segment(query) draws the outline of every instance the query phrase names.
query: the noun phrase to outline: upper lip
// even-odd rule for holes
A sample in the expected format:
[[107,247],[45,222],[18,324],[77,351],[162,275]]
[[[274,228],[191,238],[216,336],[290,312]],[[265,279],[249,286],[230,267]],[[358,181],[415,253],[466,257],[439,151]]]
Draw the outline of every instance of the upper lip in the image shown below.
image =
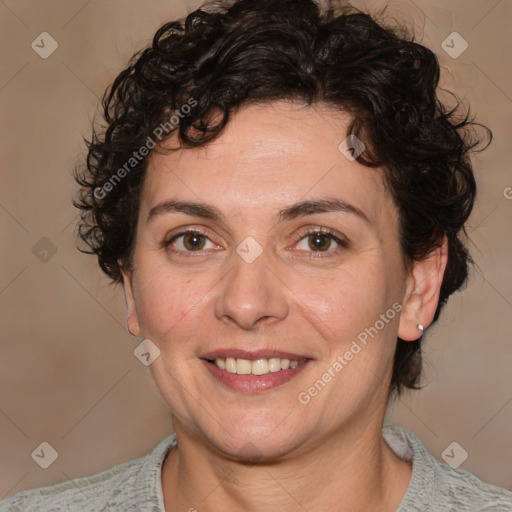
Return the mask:
[[299,361],[310,358],[305,355],[269,349],[253,350],[248,350],[229,348],[224,349],[219,349],[202,354],[200,359],[210,360],[214,360],[218,358],[225,358],[229,357],[237,359],[254,360],[275,358]]

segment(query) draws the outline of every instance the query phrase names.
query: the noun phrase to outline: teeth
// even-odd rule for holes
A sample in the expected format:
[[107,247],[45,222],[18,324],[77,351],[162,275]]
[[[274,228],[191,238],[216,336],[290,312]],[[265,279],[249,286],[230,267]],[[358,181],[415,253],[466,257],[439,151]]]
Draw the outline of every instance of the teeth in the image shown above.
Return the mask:
[[275,372],[283,370],[293,369],[305,361],[292,361],[294,360],[276,358],[251,360],[229,358],[218,358],[215,360],[215,364],[219,369],[227,371],[230,373],[242,375],[265,375],[271,372]]
[[247,375],[251,374],[252,368],[252,366],[251,361],[242,359],[237,359],[236,364],[236,373],[242,375]]
[[253,361],[251,367],[251,373],[254,375],[264,375],[268,373],[269,373],[269,362],[265,359],[260,359]]
[[272,358],[268,360],[269,368],[270,372],[276,372],[281,370],[281,360],[278,358]]
[[231,373],[237,373],[237,364],[235,359],[233,358],[226,358],[225,365],[225,370],[226,370]]

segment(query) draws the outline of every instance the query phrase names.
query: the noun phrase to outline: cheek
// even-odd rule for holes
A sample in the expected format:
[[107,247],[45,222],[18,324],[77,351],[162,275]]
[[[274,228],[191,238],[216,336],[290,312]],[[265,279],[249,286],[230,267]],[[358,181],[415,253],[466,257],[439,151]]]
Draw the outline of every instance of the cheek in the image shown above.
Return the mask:
[[[321,335],[322,350],[318,351],[323,360],[319,371],[327,373],[332,372],[326,378],[332,379],[333,385],[328,385],[326,393],[322,394],[324,402],[318,399],[317,404],[320,409],[325,401],[342,404],[349,408],[353,405],[367,403],[369,397],[376,393],[385,393],[386,375],[390,368],[395,345],[398,315],[392,305],[397,302],[396,288],[399,283],[399,275],[395,272],[386,273],[383,261],[375,259],[372,264],[364,263],[341,269],[327,278],[315,281],[315,286],[309,288],[310,293],[306,295],[306,289],[302,289],[301,294],[307,298],[300,314],[306,316]],[[334,407],[317,413],[323,415],[326,421],[338,421],[339,412]],[[315,378],[309,383],[314,386]]]
[[186,276],[173,274],[169,272],[155,270],[145,272],[142,268],[136,281],[136,291],[137,312],[143,335],[152,339],[162,341],[173,336],[173,333],[181,332],[189,326],[197,328],[196,309],[200,307],[203,287],[199,278],[193,280]]
[[314,280],[297,278],[293,288],[303,301],[297,301],[298,306],[315,322],[319,331],[334,344],[340,345],[344,344],[378,319],[379,315],[391,307],[393,295],[388,276],[383,267],[381,260],[376,259],[370,264],[362,258],[360,262],[340,268],[336,271],[324,276],[317,276]]

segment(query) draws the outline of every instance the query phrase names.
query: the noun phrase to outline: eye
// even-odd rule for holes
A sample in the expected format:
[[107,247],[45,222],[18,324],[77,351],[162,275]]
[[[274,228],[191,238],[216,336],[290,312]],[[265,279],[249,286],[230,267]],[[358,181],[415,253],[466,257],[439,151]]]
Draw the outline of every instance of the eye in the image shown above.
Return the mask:
[[[336,252],[340,249],[348,247],[348,242],[341,237],[327,229],[323,228],[318,228],[299,235],[295,240],[300,250],[313,253]],[[172,252],[181,253],[201,253],[201,251],[208,249],[217,249],[220,247],[211,241],[206,233],[195,229],[189,229],[180,232],[174,235],[168,240],[164,242],[165,247]],[[208,248],[208,243],[211,244]]]
[[[340,249],[348,246],[347,242],[329,230],[321,228],[319,229],[311,230],[299,236],[297,244],[300,249],[310,252],[335,252]],[[337,245],[332,250],[333,242]]]
[[[166,240],[165,245],[171,252],[198,252],[208,248],[206,246],[209,241],[213,249],[219,246],[210,241],[206,233],[193,229],[183,231],[173,236],[167,241]],[[172,247],[173,245],[177,248]]]

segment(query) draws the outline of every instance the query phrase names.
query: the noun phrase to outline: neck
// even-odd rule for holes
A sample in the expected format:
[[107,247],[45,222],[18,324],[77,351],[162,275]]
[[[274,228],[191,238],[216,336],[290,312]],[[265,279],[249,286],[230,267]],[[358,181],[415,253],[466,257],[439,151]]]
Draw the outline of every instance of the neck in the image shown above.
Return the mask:
[[279,460],[248,462],[237,461],[224,456],[208,447],[179,424],[175,423],[178,447],[170,452],[164,463],[162,474],[162,482],[166,512],[195,509],[204,512],[233,512],[243,510],[249,512],[259,512],[277,509],[283,512],[295,512],[299,510],[335,510],[339,512],[360,512],[370,510],[396,512],[409,484],[411,473],[411,464],[398,458],[383,439],[381,433],[382,424],[364,430],[348,429],[330,435],[328,439],[319,439],[296,456],[291,454]]

